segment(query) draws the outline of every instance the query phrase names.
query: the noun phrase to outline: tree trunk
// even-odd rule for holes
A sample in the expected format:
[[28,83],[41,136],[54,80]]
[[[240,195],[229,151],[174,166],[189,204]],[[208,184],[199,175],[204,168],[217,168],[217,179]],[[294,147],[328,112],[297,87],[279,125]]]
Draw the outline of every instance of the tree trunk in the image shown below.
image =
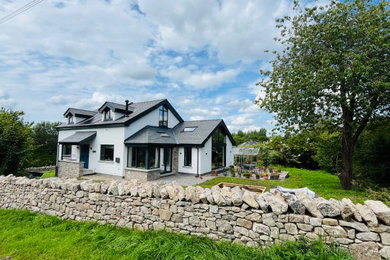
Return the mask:
[[342,169],[341,174],[337,177],[339,177],[342,188],[349,191],[352,187],[351,179],[352,180],[353,161],[354,145],[353,136],[351,124],[352,118],[350,111],[344,109],[343,114],[343,119],[342,142]]

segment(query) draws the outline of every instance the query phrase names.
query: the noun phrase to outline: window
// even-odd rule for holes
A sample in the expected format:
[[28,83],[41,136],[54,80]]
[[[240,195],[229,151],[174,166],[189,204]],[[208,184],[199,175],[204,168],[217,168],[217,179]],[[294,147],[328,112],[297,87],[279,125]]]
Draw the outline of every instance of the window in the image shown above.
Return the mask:
[[[142,147],[134,147],[128,149],[130,154],[130,149],[131,149],[131,162],[130,167],[146,169],[158,168],[158,152],[155,147],[148,147],[150,148]],[[129,162],[128,165],[129,167]]]
[[114,145],[101,145],[100,158],[100,160],[107,161],[113,161],[114,155]]
[[183,131],[184,132],[192,132],[198,127],[185,127]]
[[225,160],[226,156],[225,154],[226,146],[226,140],[225,135],[221,128],[219,128],[213,133],[212,138],[212,168],[215,168],[224,167],[226,162]]
[[70,158],[71,156],[72,149],[72,145],[70,144],[63,144],[62,147],[62,158]]
[[103,113],[104,113],[104,121],[107,121],[112,120],[112,115],[111,110],[107,108]]
[[159,127],[168,127],[168,110],[166,106],[161,106],[159,110]]
[[192,164],[192,148],[190,147],[185,147],[184,150],[184,166],[191,166]]
[[73,124],[74,122],[73,116],[71,115],[69,115],[68,118],[68,124]]

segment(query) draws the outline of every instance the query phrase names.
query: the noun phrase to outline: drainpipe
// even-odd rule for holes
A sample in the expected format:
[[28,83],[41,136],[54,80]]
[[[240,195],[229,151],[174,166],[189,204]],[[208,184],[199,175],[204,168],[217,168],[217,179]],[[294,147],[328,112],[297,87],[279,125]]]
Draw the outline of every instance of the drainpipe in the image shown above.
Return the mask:
[[197,147],[197,176],[195,177],[199,177],[199,147]]
[[59,144],[57,141],[57,147],[56,160],[55,173],[55,177],[58,177],[58,168],[59,154]]

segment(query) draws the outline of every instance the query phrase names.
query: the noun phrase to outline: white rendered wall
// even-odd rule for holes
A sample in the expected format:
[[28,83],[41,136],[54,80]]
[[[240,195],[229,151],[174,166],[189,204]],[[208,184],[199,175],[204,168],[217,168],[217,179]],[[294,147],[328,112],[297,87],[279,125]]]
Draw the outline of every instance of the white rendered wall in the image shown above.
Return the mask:
[[184,147],[179,147],[179,152],[178,161],[179,159],[178,166],[178,171],[182,173],[198,174],[197,173],[197,167],[198,163],[197,158],[197,148],[193,147],[192,146],[191,152],[192,150],[191,155],[192,161],[191,166],[184,166]]
[[[96,131],[97,133],[95,138],[90,142],[89,159],[89,165],[88,169],[92,170],[97,173],[101,173],[119,176],[124,176],[124,167],[127,161],[125,156],[124,135],[124,127],[113,127],[109,128],[89,128],[85,130],[80,129],[70,130],[63,130],[59,131],[59,141],[77,132],[86,131]],[[114,145],[114,156],[113,161],[100,161],[100,153],[101,145],[105,145]],[[120,158],[120,162],[116,164],[115,159],[116,157]],[[72,159],[73,157],[73,145],[72,147]],[[59,155],[61,155],[61,149],[59,149]],[[76,148],[79,154],[80,147],[79,149]]]
[[200,169],[200,174],[211,172],[212,166],[211,168],[212,149],[212,145],[211,138],[212,140],[211,136],[206,142],[204,146],[205,147],[199,148],[199,153],[200,163],[199,161]]
[[173,113],[168,109],[168,127],[171,128],[175,127],[179,122],[179,121]]
[[234,157],[232,147],[232,143],[228,137],[226,136],[225,135],[226,141],[226,167],[232,166],[233,164]]
[[[145,115],[134,122],[133,122],[126,128],[125,133],[125,139],[131,136],[146,126],[150,125],[151,126],[159,126],[159,108],[158,108],[154,110]],[[179,121],[169,109],[168,112],[168,127],[171,128],[175,126],[179,123]]]

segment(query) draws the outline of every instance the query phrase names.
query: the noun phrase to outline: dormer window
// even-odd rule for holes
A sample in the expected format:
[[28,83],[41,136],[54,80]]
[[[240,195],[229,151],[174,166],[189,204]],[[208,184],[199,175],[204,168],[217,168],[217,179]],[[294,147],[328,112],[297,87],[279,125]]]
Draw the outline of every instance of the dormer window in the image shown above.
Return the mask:
[[112,114],[110,109],[105,109],[107,110],[103,111],[103,117],[104,121],[109,121],[113,119]]
[[159,109],[159,127],[168,127],[168,108],[165,106],[161,106]]
[[74,117],[70,114],[68,117],[68,124],[73,124],[74,122]]

